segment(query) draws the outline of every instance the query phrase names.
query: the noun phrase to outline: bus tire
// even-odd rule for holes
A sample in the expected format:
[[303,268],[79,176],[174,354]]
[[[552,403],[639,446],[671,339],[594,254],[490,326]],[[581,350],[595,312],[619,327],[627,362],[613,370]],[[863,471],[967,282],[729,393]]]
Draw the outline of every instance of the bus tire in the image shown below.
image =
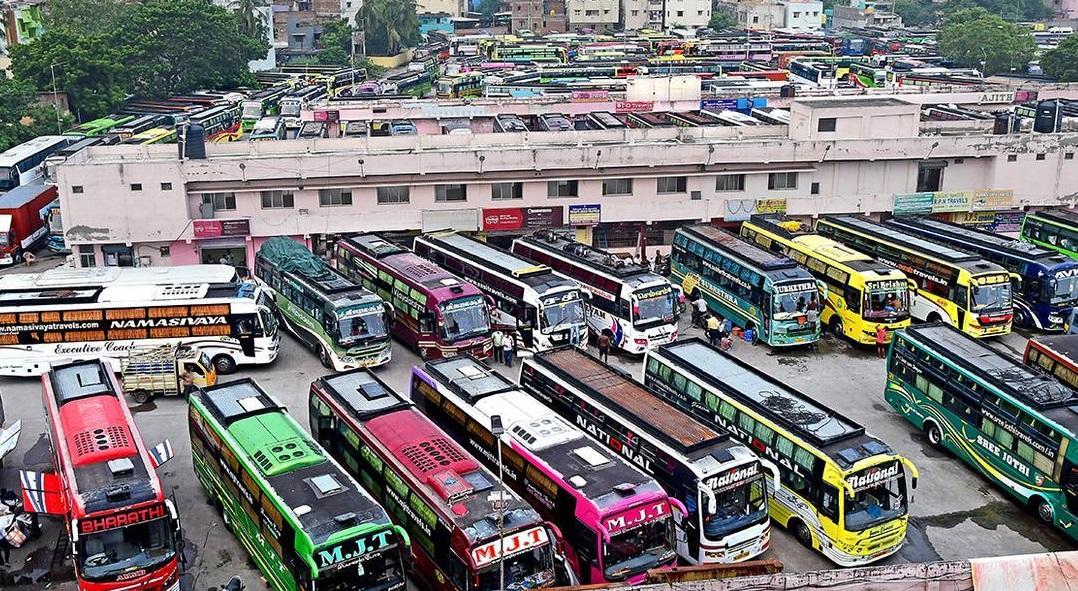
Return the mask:
[[150,401],[151,395],[148,391],[142,389],[138,389],[131,392],[132,399],[138,404],[144,404]]
[[1033,328],[1033,323],[1031,320],[1030,314],[1021,306],[1014,306],[1013,311],[1014,316],[1013,321],[1013,325],[1023,328]]
[[789,527],[793,532],[797,540],[804,546],[811,549],[814,549],[813,537],[811,531],[803,521],[795,519],[789,523]]
[[934,421],[930,420],[926,420],[923,425],[923,430],[929,443],[934,447],[940,449],[944,448],[942,441],[943,436],[939,425]]
[[930,323],[937,322],[941,322],[942,319],[937,312],[931,312],[926,319],[926,322]]
[[324,368],[332,369],[332,367],[329,354],[327,350],[324,346],[319,346],[319,359]]
[[835,338],[840,340],[844,338],[845,336],[844,326],[841,320],[837,318],[833,319],[830,325],[830,330],[832,334]]
[[1050,525],[1054,525],[1054,510],[1048,502],[1039,496],[1035,496],[1031,498],[1031,505],[1038,519],[1043,523]]
[[212,362],[215,368],[218,373],[227,375],[235,372],[237,367],[235,360],[230,356],[226,354],[220,354],[213,358]]

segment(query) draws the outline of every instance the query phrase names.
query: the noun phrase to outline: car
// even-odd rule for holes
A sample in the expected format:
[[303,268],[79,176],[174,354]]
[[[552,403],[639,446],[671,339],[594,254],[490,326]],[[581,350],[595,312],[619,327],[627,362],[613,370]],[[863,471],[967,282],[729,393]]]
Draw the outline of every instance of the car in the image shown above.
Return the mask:
[[391,135],[396,136],[409,136],[420,135],[415,125],[409,120],[398,120],[390,122],[391,131]]
[[573,124],[567,117],[559,113],[539,114],[537,128],[541,131],[567,131],[573,129]]
[[343,137],[364,137],[368,135],[368,123],[365,121],[348,121],[343,123]]
[[494,132],[499,133],[519,133],[529,131],[525,123],[517,115],[511,114],[500,114],[495,116],[493,127]]
[[370,121],[369,134],[372,137],[387,137],[393,135],[390,122],[378,120]]

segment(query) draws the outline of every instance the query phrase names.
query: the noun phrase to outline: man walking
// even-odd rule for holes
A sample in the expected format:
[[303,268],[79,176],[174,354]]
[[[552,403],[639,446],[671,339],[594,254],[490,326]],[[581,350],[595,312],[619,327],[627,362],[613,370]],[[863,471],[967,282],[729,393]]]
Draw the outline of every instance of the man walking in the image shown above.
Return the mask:
[[597,341],[597,345],[599,353],[599,357],[604,363],[608,362],[608,358],[611,340],[606,331],[605,330],[599,334]]
[[513,362],[514,350],[515,344],[513,336],[510,334],[505,334],[502,340],[502,347],[504,362],[507,367],[513,367]]
[[504,355],[502,352],[502,347],[504,336],[501,330],[495,329],[492,333],[492,343],[493,345],[491,357],[500,361],[504,362]]
[[712,346],[716,346],[720,338],[721,322],[715,315],[709,315],[706,322],[706,335],[709,342]]

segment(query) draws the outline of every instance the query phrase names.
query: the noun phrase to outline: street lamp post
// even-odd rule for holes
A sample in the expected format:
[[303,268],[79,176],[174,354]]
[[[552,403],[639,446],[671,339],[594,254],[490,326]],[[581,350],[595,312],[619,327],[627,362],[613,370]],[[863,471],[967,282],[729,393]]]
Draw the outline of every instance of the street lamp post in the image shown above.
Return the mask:
[[62,123],[58,100],[58,94],[55,73],[55,67],[63,64],[63,62],[59,62],[50,64],[50,73],[51,75],[55,115],[56,115],[57,133],[58,135],[62,134]]
[[504,432],[502,421],[500,415],[491,415],[491,429],[497,448],[498,478],[499,483],[498,516],[499,562],[499,591],[505,591],[505,586],[504,534],[505,484],[504,485],[503,470],[502,447],[501,437]]

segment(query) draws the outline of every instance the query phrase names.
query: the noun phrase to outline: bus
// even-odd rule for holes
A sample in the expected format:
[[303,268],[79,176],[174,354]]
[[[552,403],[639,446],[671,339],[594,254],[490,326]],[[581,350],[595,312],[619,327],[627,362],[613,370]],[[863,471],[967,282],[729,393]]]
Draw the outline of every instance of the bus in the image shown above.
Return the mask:
[[187,265],[157,268],[132,268],[106,267],[73,269],[60,267],[38,273],[8,274],[0,277],[0,357],[0,376],[39,376],[54,363],[83,359],[106,359],[116,370],[132,348],[183,344],[197,348],[209,357],[219,374],[233,373],[239,365],[265,365],[275,361],[279,348],[279,336],[271,298],[255,282],[240,280],[235,269],[227,265]]
[[468,72],[450,76],[443,77],[438,79],[435,85],[438,98],[451,98],[476,97],[482,95],[483,82],[486,77],[485,72]]
[[211,139],[219,135],[228,134],[238,131],[241,126],[241,108],[239,104],[233,104],[213,107],[204,111],[191,115],[189,122],[200,124],[203,128],[206,138]]
[[250,132],[258,121],[267,116],[276,115],[279,111],[279,104],[282,98],[289,90],[288,86],[281,85],[265,89],[253,94],[246,100],[242,101],[241,120],[241,127],[244,133]]
[[391,358],[391,346],[388,325],[392,314],[390,307],[381,298],[329,267],[325,262],[298,243],[287,237],[274,237],[264,243],[256,255],[255,276],[272,291],[282,324],[307,347],[317,353],[323,366],[338,371],[387,364]]
[[586,346],[587,332],[581,291],[576,283],[544,266],[535,264],[489,244],[451,231],[419,235],[414,242],[415,253],[475,285],[495,302],[490,313],[493,328],[515,332],[519,335],[518,343],[531,350],[545,350],[564,345]]
[[309,436],[281,404],[264,392],[255,381],[248,378],[197,390],[189,397],[188,420],[193,470],[208,500],[216,507],[226,527],[247,551],[271,589],[279,591],[354,589],[364,591],[403,591],[405,587],[405,564],[402,556],[410,544],[407,532],[392,523],[385,509]]
[[537,64],[545,63],[564,64],[569,60],[566,48],[560,45],[532,44],[521,44],[519,45],[494,45],[490,52],[490,59],[500,62],[529,62]]
[[248,137],[248,141],[280,140],[285,138],[285,126],[284,121],[281,117],[273,116],[261,118],[253,127]]
[[1024,365],[1017,359],[1001,353],[943,322],[913,327],[898,334],[891,346],[887,366],[886,401],[915,427],[923,431],[931,445],[948,450],[1033,513],[1045,524],[1056,526],[1074,540],[1078,540],[1078,446],[1071,446],[1078,420],[1078,391],[1044,372]]
[[1053,375],[1063,384],[1078,390],[1078,337],[1070,334],[1063,335],[1042,336],[1034,338],[1028,340],[1023,357],[1023,361],[1027,366],[1038,367]]
[[172,117],[167,115],[153,114],[137,116],[136,117],[111,129],[106,137],[112,138],[110,143],[115,143],[147,130],[155,128],[174,125],[174,121]]
[[396,313],[391,332],[403,343],[419,353],[424,360],[469,353],[483,359],[493,354],[488,301],[480,290],[410,251],[385,239],[378,234],[364,233],[338,241],[337,267],[341,273],[374,292],[393,306]]
[[22,185],[30,184],[39,180],[45,175],[45,161],[51,154],[77,141],[78,137],[62,136],[40,136],[0,153],[0,194]]
[[741,240],[734,234],[707,224],[680,227],[675,233],[671,254],[671,279],[682,286],[683,291],[692,301],[702,296],[710,309],[722,315],[736,325],[753,331],[753,341],[776,347],[816,343],[820,337],[820,287],[809,272],[787,257],[777,255]]
[[907,474],[912,488],[916,488],[918,472],[913,463],[870,434],[862,426],[807,395],[695,337],[649,351],[643,370],[645,384],[667,401],[713,428],[723,429],[779,467],[781,487],[771,489],[769,506],[772,522],[791,530],[802,545],[817,550],[839,566],[863,566],[896,553],[904,542],[908,521]]
[[495,470],[502,464],[506,481],[568,536],[568,559],[582,584],[622,582],[633,584],[644,582],[646,570],[676,565],[674,510],[685,516],[688,511],[678,499],[669,497],[656,481],[607,448],[590,443],[582,431],[521,390],[515,384],[478,360],[465,356],[432,361],[412,368],[411,399],[432,419]]
[[770,535],[765,469],[778,479],[778,469],[769,462],[763,463],[751,450],[722,431],[714,430],[675,408],[622,371],[604,363],[585,352],[562,348],[523,359],[519,382],[522,389],[657,480],[671,496],[682,500],[689,513],[676,521],[678,555],[689,564],[740,562],[759,555],[769,547]]
[[743,222],[741,232],[743,238],[771,251],[789,257],[807,269],[818,281],[822,281],[827,287],[820,316],[822,326],[827,327],[837,338],[848,338],[857,343],[870,345],[876,342],[876,330],[881,325],[886,329],[888,342],[894,331],[910,325],[910,291],[907,277],[901,271],[877,262],[873,259],[840,243],[812,232],[799,222],[780,215],[753,215],[749,221]]
[[873,222],[862,216],[821,216],[816,227],[817,233],[840,242],[906,274],[912,281],[910,287],[912,294],[910,308],[912,318],[926,322],[946,321],[975,337],[999,336],[1010,332],[1013,314],[1011,295],[1011,275],[1003,267],[981,258],[900,230]]
[[325,85],[315,84],[291,91],[280,100],[280,117],[285,123],[285,127],[289,129],[298,128],[301,122],[301,114],[303,110],[308,108],[311,102],[327,96],[327,89]]
[[105,117],[82,123],[65,132],[64,135],[80,138],[102,136],[110,132],[113,128],[129,122],[135,119],[135,115],[128,115],[124,116]]
[[974,228],[952,224],[929,218],[896,218],[885,223],[890,226],[980,256],[1001,266],[1011,273],[1013,279],[1012,290],[1015,324],[1020,327],[1042,330],[1061,330],[1065,320],[1078,302],[1078,261],[1035,245]]
[[669,280],[652,272],[645,266],[626,262],[615,255],[575,241],[571,233],[544,230],[515,240],[512,246],[513,253],[542,264],[576,281],[581,289],[592,294],[585,301],[588,328],[595,334],[607,333],[614,345],[631,354],[642,354],[650,347],[671,342],[677,338],[676,296]]
[[[1044,210],[1027,213],[1024,218],[1020,233],[1020,239],[1078,260],[1078,214],[1069,209],[1058,209],[1056,210]],[[4,178],[0,171],[0,179]]]
[[133,135],[122,141],[123,144],[132,144],[145,145],[161,143],[167,143],[176,141],[177,136],[177,132],[175,128],[162,128],[152,128]]
[[[309,399],[310,432],[363,483],[367,490],[386,506],[392,519],[410,534],[414,571],[434,591],[516,591],[574,583],[564,556],[560,529],[546,521],[518,495],[505,489],[494,475],[414,407],[411,402],[366,370],[356,370],[318,379],[311,385]],[[504,586],[499,577],[504,566]]]
[[128,590],[179,591],[180,561],[183,550],[180,522],[175,506],[155,470],[173,456],[168,441],[149,449],[139,433],[114,370],[102,360],[85,360],[55,366],[42,376],[42,396],[55,473],[20,471],[23,502],[27,511],[62,516],[69,540],[77,587],[86,591]]

